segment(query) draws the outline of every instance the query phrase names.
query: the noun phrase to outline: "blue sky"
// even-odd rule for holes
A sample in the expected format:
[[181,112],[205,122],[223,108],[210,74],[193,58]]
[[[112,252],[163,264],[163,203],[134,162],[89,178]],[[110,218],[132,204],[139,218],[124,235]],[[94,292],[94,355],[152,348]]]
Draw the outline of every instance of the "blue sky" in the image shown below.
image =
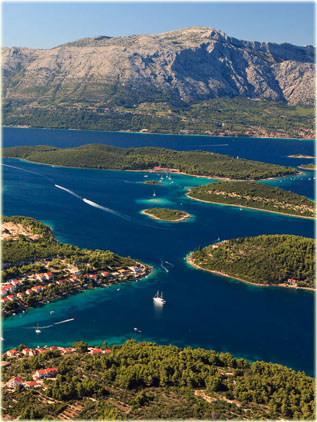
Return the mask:
[[82,38],[100,35],[117,36],[123,35],[159,33],[192,26],[207,26],[222,30],[230,36],[246,40],[267,41],[279,43],[286,42],[298,45],[315,44],[314,31],[314,24],[315,18],[313,2],[213,2],[151,2],[133,2],[117,3],[100,2],[96,3],[80,2],[23,2],[3,1],[2,6],[2,46],[21,46],[35,48],[51,48],[60,44]]

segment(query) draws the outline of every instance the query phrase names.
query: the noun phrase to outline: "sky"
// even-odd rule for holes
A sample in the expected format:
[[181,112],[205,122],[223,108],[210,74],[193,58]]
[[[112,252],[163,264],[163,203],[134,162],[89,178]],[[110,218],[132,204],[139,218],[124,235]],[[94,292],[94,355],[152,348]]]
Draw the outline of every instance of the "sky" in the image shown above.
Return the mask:
[[315,15],[314,2],[274,2],[227,2],[223,1],[187,2],[106,2],[17,2],[8,1],[2,1],[2,46],[9,47],[52,48],[63,43],[77,40],[81,38],[103,35],[112,36],[124,36],[138,34],[149,34],[165,32],[192,26],[207,26],[224,31],[227,35],[244,40],[266,41],[278,43],[286,42],[297,45],[315,45]]

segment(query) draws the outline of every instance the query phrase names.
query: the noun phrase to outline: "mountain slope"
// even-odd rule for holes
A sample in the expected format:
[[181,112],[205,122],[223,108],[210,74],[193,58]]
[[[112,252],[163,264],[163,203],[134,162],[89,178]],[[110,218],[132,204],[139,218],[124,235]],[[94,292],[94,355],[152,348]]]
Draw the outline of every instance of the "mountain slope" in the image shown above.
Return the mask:
[[288,44],[279,44],[242,41],[229,37],[221,31],[205,27],[194,27],[166,33],[151,35],[140,35],[112,38],[103,36],[85,39],[65,44],[49,50],[40,50],[24,48],[4,48],[2,52],[3,80],[3,98],[8,99],[66,102],[83,101],[90,103],[102,102],[106,104],[129,105],[136,103],[155,101],[169,101],[183,103],[190,103],[211,98],[241,96],[254,99],[280,101],[290,104],[313,104],[314,84],[314,50],[312,46],[299,47]]

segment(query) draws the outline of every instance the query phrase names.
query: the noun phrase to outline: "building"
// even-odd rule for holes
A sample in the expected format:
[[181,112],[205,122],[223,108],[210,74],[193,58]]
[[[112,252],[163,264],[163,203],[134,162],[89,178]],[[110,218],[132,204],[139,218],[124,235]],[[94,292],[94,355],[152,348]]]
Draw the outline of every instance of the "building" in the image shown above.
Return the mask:
[[17,355],[18,353],[19,352],[15,349],[13,349],[8,351],[7,350],[6,354],[11,357],[13,357]]
[[56,368],[48,368],[44,369],[40,369],[35,372],[34,378],[38,379],[39,378],[45,378],[54,377],[57,375],[58,371],[58,369]]
[[24,386],[23,381],[18,377],[14,377],[9,380],[6,385],[10,388],[16,389]]

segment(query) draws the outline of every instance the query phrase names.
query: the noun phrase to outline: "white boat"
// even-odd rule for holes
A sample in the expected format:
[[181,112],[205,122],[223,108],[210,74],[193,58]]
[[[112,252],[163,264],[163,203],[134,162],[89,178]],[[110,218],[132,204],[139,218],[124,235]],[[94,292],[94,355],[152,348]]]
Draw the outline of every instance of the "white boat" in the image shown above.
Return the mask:
[[145,178],[149,177],[147,176],[149,175],[144,175]]
[[37,328],[35,330],[36,333],[39,334],[41,333],[41,329],[40,331],[39,326],[37,323]]
[[155,190],[153,193],[153,197],[157,196],[156,195]]
[[163,295],[162,291],[160,296],[158,290],[156,294],[153,298],[153,301],[158,304],[163,305],[166,303],[166,300],[163,299]]

